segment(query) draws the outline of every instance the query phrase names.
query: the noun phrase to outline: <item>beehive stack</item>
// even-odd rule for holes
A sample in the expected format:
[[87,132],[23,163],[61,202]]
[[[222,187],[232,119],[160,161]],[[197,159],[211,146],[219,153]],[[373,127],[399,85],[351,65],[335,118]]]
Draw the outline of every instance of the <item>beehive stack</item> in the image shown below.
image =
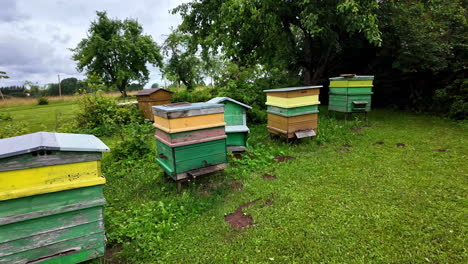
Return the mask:
[[321,86],[308,86],[304,87],[295,87],[264,90],[267,94],[267,101],[268,125],[267,127],[269,132],[275,134],[285,137],[287,140],[291,138],[302,138],[316,135],[318,127],[318,116],[319,94]]
[[78,263],[104,255],[105,241],[103,218],[103,206],[105,202],[101,188],[105,182],[100,169],[101,152],[109,150],[107,146],[94,136],[73,134],[39,132],[37,133],[0,140],[0,263]]
[[246,151],[247,143],[247,138],[249,133],[249,129],[247,125],[246,110],[253,108],[249,106],[233,99],[228,97],[216,97],[206,102],[209,103],[217,103],[225,105],[224,119],[226,123],[226,127],[225,127],[227,138],[227,150],[230,152],[241,152]]
[[157,161],[167,174],[180,183],[180,181],[220,170],[226,168],[227,159],[226,152],[226,138],[224,116],[224,105],[220,104],[204,103],[176,103],[160,106],[153,106],[154,120],[154,125],[156,128],[156,135],[158,155]]
[[333,111],[349,113],[358,112],[369,112],[371,109],[371,99],[374,76],[362,76],[352,75],[348,76],[330,78],[329,107],[328,106],[329,111]]

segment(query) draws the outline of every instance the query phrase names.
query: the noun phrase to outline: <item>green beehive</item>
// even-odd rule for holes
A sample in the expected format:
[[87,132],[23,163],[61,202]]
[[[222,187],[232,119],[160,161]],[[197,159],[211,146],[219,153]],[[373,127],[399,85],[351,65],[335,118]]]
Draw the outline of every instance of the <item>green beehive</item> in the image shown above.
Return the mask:
[[246,150],[247,144],[247,138],[249,133],[249,129],[247,125],[246,118],[246,110],[253,108],[247,105],[228,97],[217,97],[212,99],[207,102],[208,103],[224,104],[225,106],[224,119],[226,123],[226,127],[225,127],[227,138],[227,150],[231,152],[241,152]]
[[349,113],[356,112],[369,112],[371,109],[371,100],[374,76],[367,76],[347,75],[340,77],[330,78],[329,107],[328,106],[329,111],[333,111]]
[[103,217],[103,209],[105,202],[103,195],[103,185],[105,181],[101,174],[101,152],[109,151],[108,147],[96,137],[89,135],[40,132],[0,140],[0,263],[78,263],[105,255],[105,239]]

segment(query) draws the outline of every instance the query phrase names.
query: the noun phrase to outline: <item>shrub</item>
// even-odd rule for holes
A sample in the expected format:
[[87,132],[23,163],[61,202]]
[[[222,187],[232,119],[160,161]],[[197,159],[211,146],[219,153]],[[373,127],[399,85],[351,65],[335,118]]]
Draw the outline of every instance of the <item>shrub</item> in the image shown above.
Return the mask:
[[436,90],[434,98],[434,103],[433,110],[438,112],[451,118],[461,120],[467,118],[468,114],[468,79],[458,79],[451,84],[446,87],[442,89]]
[[152,143],[153,139],[154,129],[150,122],[142,124],[137,123],[133,123],[123,126],[120,130],[120,134],[121,140],[116,147],[113,148],[112,153],[112,157],[116,160],[135,159],[139,159],[144,156],[149,155],[155,155],[155,147]]
[[38,105],[48,105],[49,103],[49,101],[47,97],[40,97],[37,99]]
[[17,136],[22,135],[29,133],[29,130],[26,128],[28,127],[26,123],[22,122],[13,122],[1,127],[0,128],[0,138],[4,138]]
[[143,122],[144,118],[135,105],[128,105],[121,107],[116,106],[117,102],[114,98],[103,96],[101,92],[96,94],[84,95],[79,99],[79,108],[75,118],[77,127],[85,132],[94,134],[98,136],[110,135],[116,131],[121,126],[135,122],[139,123]]
[[190,103],[199,102],[205,102],[217,96],[217,92],[216,88],[208,87],[199,87],[196,89],[191,91],[184,89],[173,89],[172,100],[172,102],[192,102]]

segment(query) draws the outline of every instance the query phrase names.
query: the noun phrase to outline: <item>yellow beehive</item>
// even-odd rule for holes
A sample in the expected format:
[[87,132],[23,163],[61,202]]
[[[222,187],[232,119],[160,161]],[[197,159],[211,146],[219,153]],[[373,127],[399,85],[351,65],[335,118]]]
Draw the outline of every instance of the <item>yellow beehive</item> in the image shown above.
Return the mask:
[[266,105],[268,105],[285,108],[291,108],[305,106],[311,105],[320,104],[318,95],[305,96],[301,97],[278,97],[273,95],[267,94],[267,100]]

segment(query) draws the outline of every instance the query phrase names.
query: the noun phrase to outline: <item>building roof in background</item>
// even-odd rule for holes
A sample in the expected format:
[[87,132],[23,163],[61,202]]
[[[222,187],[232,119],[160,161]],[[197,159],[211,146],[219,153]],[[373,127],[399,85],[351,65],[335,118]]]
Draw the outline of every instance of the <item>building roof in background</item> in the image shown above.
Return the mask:
[[174,93],[170,91],[163,88],[152,88],[150,89],[144,89],[137,92],[136,96],[149,95],[158,91],[161,90],[171,93]]

